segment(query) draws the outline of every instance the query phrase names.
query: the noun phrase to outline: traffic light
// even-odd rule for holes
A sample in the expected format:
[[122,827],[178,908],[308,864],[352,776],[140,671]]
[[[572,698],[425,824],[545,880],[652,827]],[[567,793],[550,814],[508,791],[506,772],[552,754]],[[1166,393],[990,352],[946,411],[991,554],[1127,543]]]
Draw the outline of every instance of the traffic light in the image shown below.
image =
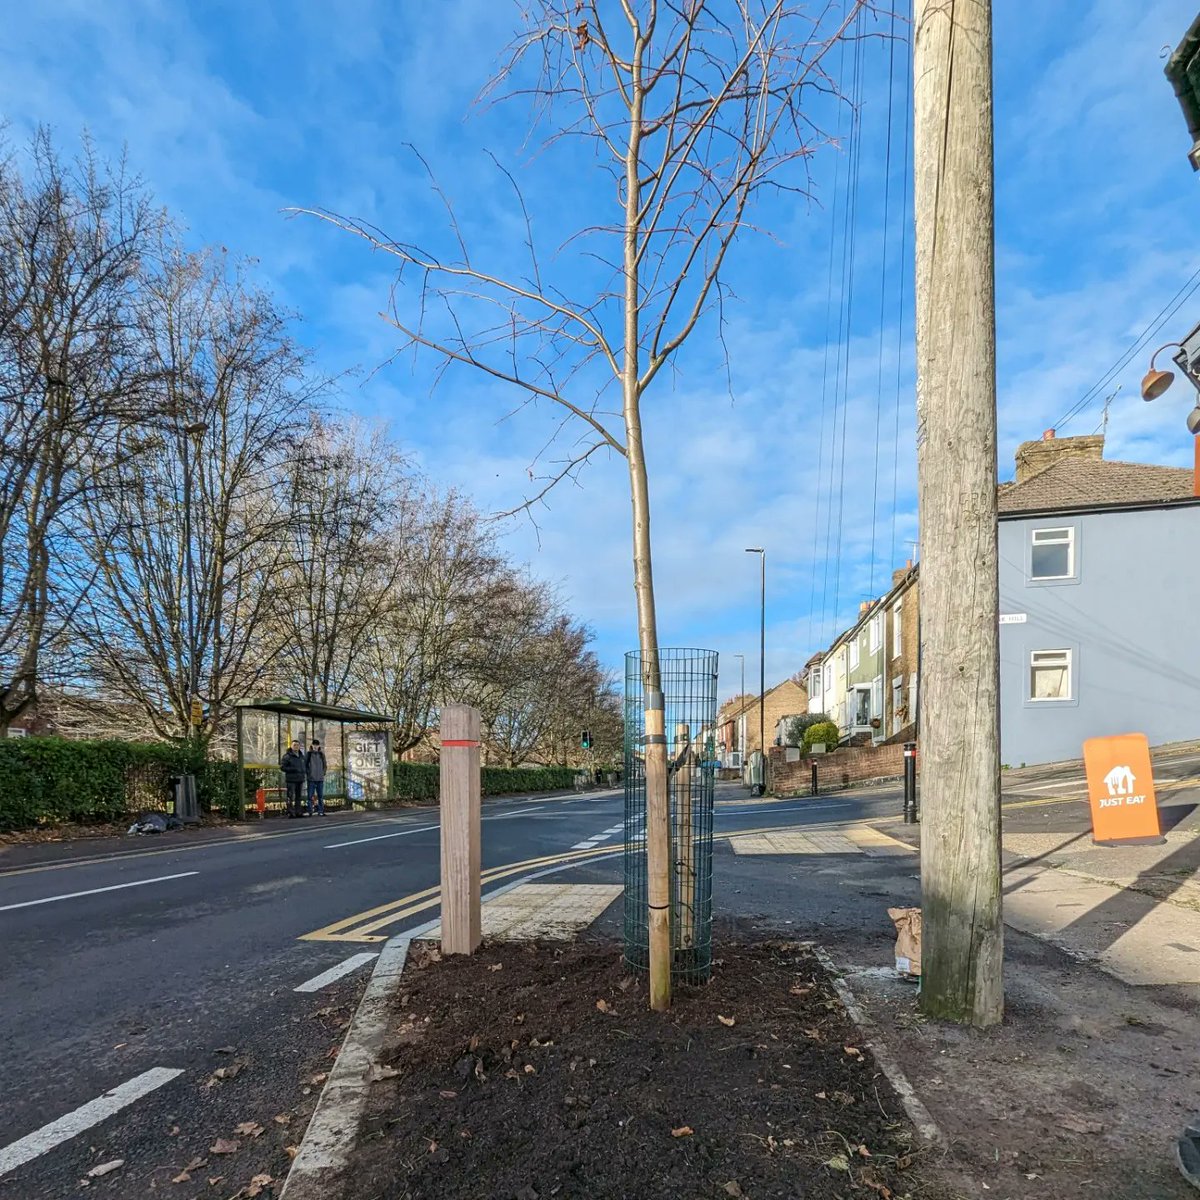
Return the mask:
[[585,750],[590,750],[592,745],[590,731],[584,729],[581,733],[581,741],[580,739],[581,748]]

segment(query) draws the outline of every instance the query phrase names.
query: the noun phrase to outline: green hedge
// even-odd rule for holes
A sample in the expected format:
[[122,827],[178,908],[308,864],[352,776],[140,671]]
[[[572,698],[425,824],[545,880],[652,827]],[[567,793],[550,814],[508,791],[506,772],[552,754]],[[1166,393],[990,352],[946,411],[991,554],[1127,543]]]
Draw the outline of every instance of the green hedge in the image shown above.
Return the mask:
[[[576,769],[559,767],[525,768],[507,768],[483,767],[482,772],[482,794],[491,796],[498,795],[545,792],[569,789],[574,785]],[[439,766],[435,764],[420,764],[400,762],[393,765],[393,798],[406,800],[436,802],[439,794]]]
[[[258,779],[253,769],[245,769],[238,794],[238,765],[232,761],[205,761],[202,749],[180,744],[68,739],[43,737],[0,739],[0,831],[19,830],[44,824],[100,822],[126,818],[146,810],[169,811],[168,778],[176,774],[195,774],[200,811],[236,816],[243,801],[252,810]],[[576,770],[556,767],[507,769],[486,767],[482,771],[483,794],[494,795],[545,792],[572,788]],[[402,800],[437,802],[440,767],[428,764],[398,763],[393,766],[393,796]]]
[[[0,739],[0,830],[19,830],[43,824],[100,822],[127,818],[145,810],[170,811],[171,799],[168,782],[171,775],[190,773],[196,775],[198,800],[202,812],[220,811],[233,817],[239,810],[237,787],[238,768],[235,762],[205,761],[202,748],[170,743],[141,743],[112,740],[71,740],[49,737]],[[243,779],[243,795],[252,803],[255,780],[248,770]]]

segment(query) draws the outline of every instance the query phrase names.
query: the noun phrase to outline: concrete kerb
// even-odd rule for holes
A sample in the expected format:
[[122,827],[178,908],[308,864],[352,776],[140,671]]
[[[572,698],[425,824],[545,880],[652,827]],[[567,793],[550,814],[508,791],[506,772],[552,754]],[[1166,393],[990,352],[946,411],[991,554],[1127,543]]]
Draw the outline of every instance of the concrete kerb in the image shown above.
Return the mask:
[[870,1033],[873,1024],[863,1011],[829,954],[819,945],[813,945],[814,952],[829,976],[836,992],[851,1019],[864,1035],[864,1040],[880,1068],[895,1090],[918,1133],[925,1141],[942,1149],[948,1149],[948,1141],[915,1091],[885,1043]]
[[[281,1200],[326,1200],[334,1181],[345,1169],[354,1148],[371,1081],[370,1072],[386,1048],[389,1004],[400,983],[411,943],[422,938],[440,923],[440,915],[393,937],[385,943],[303,1137],[281,1193]],[[621,855],[624,849],[589,859],[585,865],[575,861],[555,865],[521,876],[482,897],[485,904],[533,880]]]

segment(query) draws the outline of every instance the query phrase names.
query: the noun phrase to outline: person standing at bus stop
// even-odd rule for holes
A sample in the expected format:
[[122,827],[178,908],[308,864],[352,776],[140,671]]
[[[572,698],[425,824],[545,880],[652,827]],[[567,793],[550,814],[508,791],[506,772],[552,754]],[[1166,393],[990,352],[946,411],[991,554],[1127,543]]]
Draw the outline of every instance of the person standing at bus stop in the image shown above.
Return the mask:
[[304,789],[306,777],[306,760],[299,740],[294,740],[282,757],[280,765],[284,776],[286,788],[286,812],[288,817],[300,817],[304,815],[303,809]]
[[317,815],[325,816],[324,807],[323,792],[327,766],[325,754],[318,739],[313,739],[305,760],[306,764],[308,783],[307,810],[309,815],[313,815],[313,802],[315,794],[318,804]]

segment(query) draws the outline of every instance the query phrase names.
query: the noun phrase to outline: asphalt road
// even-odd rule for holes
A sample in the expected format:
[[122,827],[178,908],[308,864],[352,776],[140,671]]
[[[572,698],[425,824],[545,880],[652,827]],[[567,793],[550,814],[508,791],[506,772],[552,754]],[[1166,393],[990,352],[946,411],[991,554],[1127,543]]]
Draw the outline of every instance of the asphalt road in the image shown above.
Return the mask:
[[[5,1047],[5,1079],[0,1107],[0,1197],[53,1198],[78,1194],[90,1168],[122,1158],[125,1165],[87,1183],[88,1194],[141,1196],[165,1186],[172,1196],[233,1195],[257,1173],[282,1176],[315,1096],[323,1062],[327,1066],[382,940],[436,917],[439,833],[435,809],[382,814],[347,814],[226,831],[166,835],[161,839],[11,848],[0,857],[0,1041]],[[610,792],[548,799],[510,798],[484,804],[483,837],[484,892],[533,872],[561,868],[563,879],[620,879],[620,857],[604,857],[622,842],[623,797]],[[785,801],[753,801],[736,785],[719,787],[717,831],[840,821],[898,811],[898,795],[889,791]],[[302,993],[294,989],[343,966],[347,973]],[[229,1156],[208,1153],[219,1136],[240,1144]],[[191,1161],[207,1159],[179,1184],[170,1183]],[[235,1135],[236,1125],[261,1124],[264,1132]],[[233,1065],[233,1078],[213,1077]]]

